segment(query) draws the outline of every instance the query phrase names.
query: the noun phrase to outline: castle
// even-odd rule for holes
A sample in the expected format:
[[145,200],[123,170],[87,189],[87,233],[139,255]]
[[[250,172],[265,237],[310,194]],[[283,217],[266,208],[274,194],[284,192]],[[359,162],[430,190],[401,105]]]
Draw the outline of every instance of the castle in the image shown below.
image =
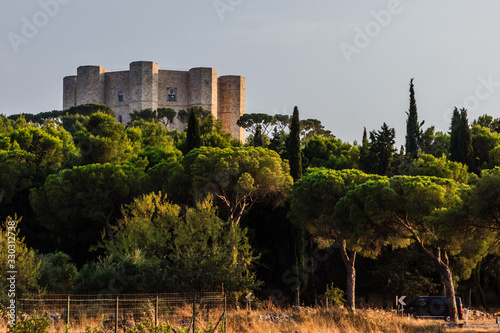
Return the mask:
[[[245,78],[240,76],[225,76],[217,77],[217,69],[209,68],[193,68],[188,71],[172,70],[159,70],[157,62],[139,61],[130,63],[129,70],[113,71],[106,72],[104,67],[96,66],[82,66],[78,67],[76,76],[68,76],[64,78],[63,103],[64,109],[83,104],[94,103],[106,104],[116,112],[118,122],[125,123],[129,122],[131,112],[148,108],[155,110],[159,108],[172,108],[177,112],[181,110],[186,110],[190,107],[199,106],[206,110],[211,111],[215,118],[220,119],[223,124],[222,129],[241,141],[245,140],[245,131],[236,124],[239,117],[245,113]],[[176,118],[171,127],[182,131],[185,125]]]

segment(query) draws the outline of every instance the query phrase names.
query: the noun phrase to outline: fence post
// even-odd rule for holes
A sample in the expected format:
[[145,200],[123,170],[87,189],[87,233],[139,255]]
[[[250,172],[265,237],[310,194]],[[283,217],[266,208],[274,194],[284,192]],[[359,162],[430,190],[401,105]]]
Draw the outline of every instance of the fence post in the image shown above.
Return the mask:
[[117,296],[116,300],[115,317],[115,333],[119,332],[118,331],[118,320],[119,304],[119,297]]
[[69,330],[70,324],[70,295],[68,295],[67,300],[67,327]]
[[158,325],[158,314],[159,304],[158,304],[159,302],[158,295],[156,295],[155,312],[155,327],[159,326]]
[[224,332],[227,332],[226,324],[227,310],[227,297],[225,293],[224,294],[224,315],[223,322]]
[[196,295],[194,293],[193,298],[193,316],[192,320],[193,324],[193,332],[196,333],[195,327],[196,311],[196,302],[195,304],[196,299]]

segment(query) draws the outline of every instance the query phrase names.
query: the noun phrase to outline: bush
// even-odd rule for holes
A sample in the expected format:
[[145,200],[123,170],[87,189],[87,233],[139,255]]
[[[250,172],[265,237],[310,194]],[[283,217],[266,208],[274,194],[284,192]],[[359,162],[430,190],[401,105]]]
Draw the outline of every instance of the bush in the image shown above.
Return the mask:
[[332,282],[331,285],[327,285],[326,291],[324,295],[324,296],[329,302],[332,306],[337,307],[343,306],[346,301],[344,297],[345,294],[343,290],[340,289],[333,286]]
[[50,325],[50,321],[48,316],[46,313],[44,316],[38,317],[35,312],[33,315],[22,319],[17,321],[15,327],[9,327],[9,333],[48,333],[48,328]]

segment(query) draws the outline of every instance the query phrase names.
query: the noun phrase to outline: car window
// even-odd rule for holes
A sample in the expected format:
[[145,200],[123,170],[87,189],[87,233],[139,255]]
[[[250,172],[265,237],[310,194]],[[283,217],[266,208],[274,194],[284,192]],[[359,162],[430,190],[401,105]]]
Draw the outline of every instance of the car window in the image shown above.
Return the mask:
[[426,300],[424,299],[418,299],[417,301],[416,299],[415,306],[420,307],[425,307],[426,303]]

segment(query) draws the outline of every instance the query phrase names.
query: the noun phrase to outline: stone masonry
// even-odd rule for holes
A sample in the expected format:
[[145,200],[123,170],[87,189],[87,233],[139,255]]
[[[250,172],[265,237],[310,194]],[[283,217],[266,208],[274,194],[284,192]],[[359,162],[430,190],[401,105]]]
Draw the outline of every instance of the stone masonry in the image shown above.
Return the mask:
[[[127,123],[130,119],[131,112],[148,108],[156,109],[161,108],[171,108],[176,111],[185,110],[191,107],[198,106],[212,112],[214,116],[222,121],[224,130],[231,133],[234,138],[244,141],[246,131],[235,124],[239,117],[245,113],[245,78],[240,76],[227,76],[217,77],[217,69],[209,68],[193,68],[188,71],[168,70],[158,70],[158,63],[145,61],[131,62],[128,70],[106,72],[104,68],[99,66],[82,66],[78,67],[76,76],[68,76],[64,78],[63,101],[63,108],[67,109],[74,106],[91,103],[106,104],[116,112],[118,122]],[[170,127],[182,131],[185,125],[176,118]]]

